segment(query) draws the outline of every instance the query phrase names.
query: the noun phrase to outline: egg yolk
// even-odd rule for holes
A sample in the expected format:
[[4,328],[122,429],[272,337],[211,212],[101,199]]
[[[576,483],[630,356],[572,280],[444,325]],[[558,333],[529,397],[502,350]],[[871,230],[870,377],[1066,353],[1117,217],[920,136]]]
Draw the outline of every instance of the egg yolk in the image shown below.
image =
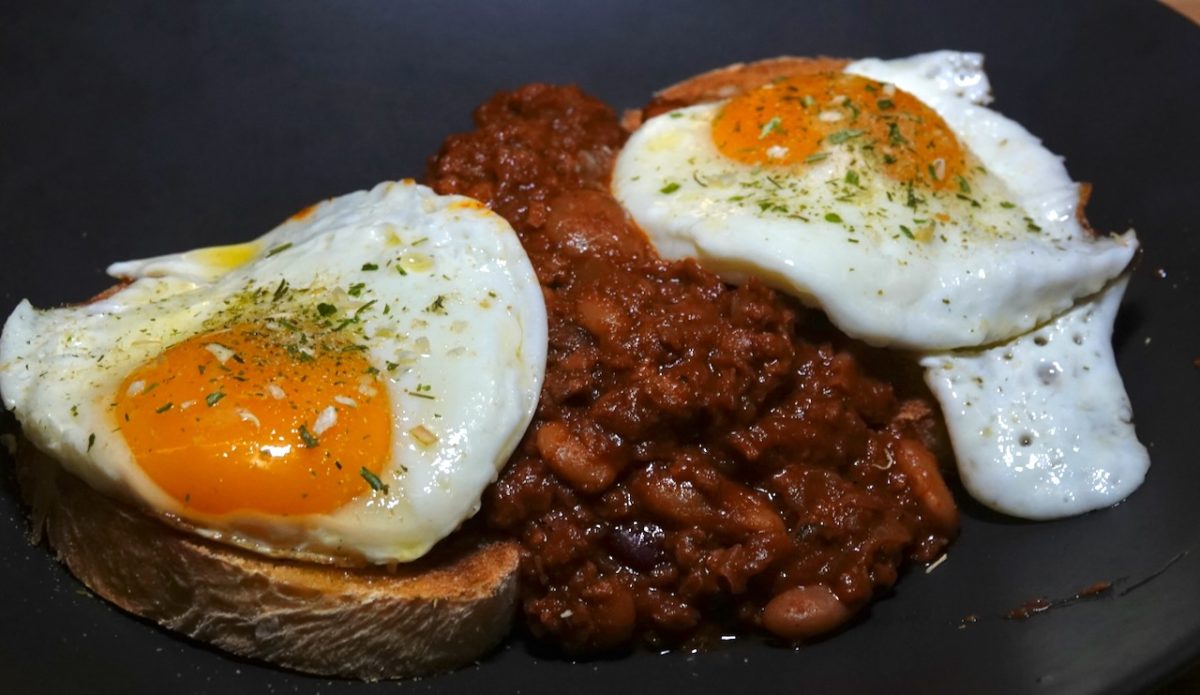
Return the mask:
[[241,324],[181,341],[134,371],[121,384],[114,400],[114,416],[136,462],[161,489],[193,510],[217,514],[243,509],[282,515],[332,512],[357,496],[384,489],[379,477],[391,453],[391,411],[385,388],[377,387],[365,351],[343,339],[311,339],[306,332],[271,325]]
[[817,73],[784,78],[729,100],[713,121],[712,132],[715,145],[724,156],[746,164],[767,165],[812,164],[826,158],[835,147],[852,147],[874,162],[877,169],[896,180],[937,189],[960,186],[966,166],[964,151],[943,118],[914,96],[885,83],[846,73]]

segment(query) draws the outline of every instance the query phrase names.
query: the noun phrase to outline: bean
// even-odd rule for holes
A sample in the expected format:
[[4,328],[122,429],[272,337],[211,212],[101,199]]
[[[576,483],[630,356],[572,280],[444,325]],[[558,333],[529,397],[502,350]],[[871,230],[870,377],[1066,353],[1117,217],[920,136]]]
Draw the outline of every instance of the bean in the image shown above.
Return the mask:
[[592,622],[592,628],[589,640],[591,648],[602,650],[618,646],[628,642],[633,633],[636,619],[636,607],[633,593],[613,577],[596,581],[583,591],[583,597],[587,604],[589,616]]
[[684,527],[690,526],[705,527],[711,525],[717,515],[704,496],[691,481],[677,479],[664,470],[650,469],[637,477],[633,482],[633,491],[637,499],[656,517],[667,520]]
[[785,533],[786,525],[765,495],[747,488],[732,481],[725,480],[721,486],[721,494],[720,507],[726,519],[734,524],[744,533],[762,532],[774,534]]
[[629,232],[625,211],[612,197],[599,191],[581,190],[558,196],[550,203],[545,233],[559,244],[565,253],[581,256],[615,256],[620,257],[647,253],[644,237]]
[[627,331],[628,317],[620,306],[606,297],[592,293],[588,293],[577,300],[576,305],[580,324],[598,339],[607,340],[613,340],[623,335]]
[[552,471],[575,489],[587,493],[602,492],[610,487],[619,472],[618,467],[607,462],[585,442],[571,432],[565,424],[559,421],[549,421],[539,427],[535,436],[536,446],[543,459]]
[[662,528],[646,521],[646,523],[631,523],[614,526],[606,539],[606,544],[620,560],[629,566],[641,572],[648,572],[667,557],[663,545],[665,534]]
[[956,534],[959,522],[958,511],[952,495],[941,476],[936,457],[918,441],[907,439],[900,439],[896,446],[895,457],[899,469],[905,473],[921,507],[938,532],[944,535]]
[[788,641],[799,641],[812,638],[836,629],[849,619],[851,612],[829,588],[819,584],[791,588],[775,596],[765,607],[762,614],[762,626],[773,634]]

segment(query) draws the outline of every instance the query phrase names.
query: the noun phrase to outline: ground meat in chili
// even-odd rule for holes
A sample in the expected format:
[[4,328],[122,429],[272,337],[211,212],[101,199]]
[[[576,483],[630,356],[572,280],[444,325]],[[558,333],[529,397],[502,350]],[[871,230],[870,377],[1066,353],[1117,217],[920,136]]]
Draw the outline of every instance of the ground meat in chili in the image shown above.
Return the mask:
[[957,512],[931,454],[889,384],[868,375],[852,353],[806,329],[819,318],[757,282],[731,288],[690,260],[670,263],[660,259],[608,192],[608,172],[625,135],[610,108],[573,87],[531,85],[493,97],[475,112],[476,131],[450,137],[429,164],[428,182],[439,192],[474,196],[508,219],[520,234],[543,286],[550,323],[546,380],[534,422],[484,502],[483,522],[522,541],[522,606],[531,629],[575,652],[610,648],[641,640],[657,645],[677,645],[707,630],[750,624],[792,642],[836,629],[880,591],[893,585],[904,562],[935,559],[957,530]]

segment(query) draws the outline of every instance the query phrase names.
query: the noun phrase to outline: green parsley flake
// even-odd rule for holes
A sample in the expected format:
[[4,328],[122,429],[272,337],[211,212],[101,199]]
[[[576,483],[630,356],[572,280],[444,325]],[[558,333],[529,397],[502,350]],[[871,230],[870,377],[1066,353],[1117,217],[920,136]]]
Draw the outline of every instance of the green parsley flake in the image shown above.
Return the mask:
[[371,300],[357,309],[354,315],[356,321],[361,314],[376,304],[378,300]]
[[428,313],[446,314],[445,305],[445,295],[439,295],[424,309]]
[[826,141],[832,144],[841,144],[862,135],[867,131],[859,129],[845,129],[833,133],[826,137]]
[[96,438],[95,434],[91,433],[88,438],[87,451],[89,451],[93,448]]
[[290,242],[288,242],[274,247],[267,252],[266,257],[270,257],[287,250],[291,248],[294,245]]
[[306,448],[314,448],[318,446],[319,442],[315,436],[311,434],[305,425],[301,424],[299,428],[299,434]]
[[220,391],[216,391],[207,395],[205,399],[206,403],[209,407],[213,407],[221,400],[225,397],[224,393]]
[[374,263],[364,263],[361,267],[361,271],[374,271],[378,270],[378,265]]
[[881,99],[876,102],[877,107],[881,110],[886,110],[894,108],[894,102],[889,99]]
[[163,405],[156,409],[156,413],[161,414],[166,412],[173,407],[173,402],[168,401]]
[[824,219],[829,222],[834,223],[840,224],[843,220],[838,214],[833,212],[825,213]]
[[761,140],[766,138],[771,133],[777,131],[782,131],[782,122],[779,116],[774,116],[762,126],[758,139]]
[[388,493],[389,489],[388,485],[384,484],[377,475],[365,467],[360,467],[360,474],[371,488],[373,491],[382,492],[386,495]]
[[317,311],[321,317],[328,317],[338,312],[337,307],[331,304],[325,303],[319,303],[317,306]]
[[825,152],[816,152],[806,157],[804,160],[805,163],[813,163],[824,160],[829,157],[829,153]]
[[680,189],[680,184],[676,182],[670,182],[662,187],[660,190],[660,193],[665,194],[670,194],[675,192]]

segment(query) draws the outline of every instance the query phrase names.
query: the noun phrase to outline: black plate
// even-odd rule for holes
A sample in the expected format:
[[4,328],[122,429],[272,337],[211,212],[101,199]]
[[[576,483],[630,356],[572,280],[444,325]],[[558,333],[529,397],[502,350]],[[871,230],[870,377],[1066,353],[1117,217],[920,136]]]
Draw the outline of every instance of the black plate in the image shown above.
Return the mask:
[[[391,178],[418,176],[446,133],[469,128],[471,109],[494,91],[532,81],[575,82],[618,108],[643,104],[652,90],[711,67],[785,53],[894,57],[942,47],[985,51],[999,107],[1066,156],[1073,177],[1096,183],[1090,217],[1101,230],[1136,225],[1145,247],[1117,327],[1118,359],[1154,466],[1144,487],[1118,508],[1053,523],[1016,523],[966,504],[962,536],[936,572],[913,571],[852,630],[795,652],[745,640],[702,654],[647,654],[574,664],[541,655],[517,638],[483,663],[456,673],[397,686],[325,681],[233,659],[121,613],[87,594],[44,550],[25,542],[25,520],[9,485],[0,494],[0,681],[7,692],[113,691],[282,692],[438,692],[671,690],[737,693],[745,688],[829,691],[889,688],[915,692],[1132,691],[1167,678],[1200,652],[1200,473],[1192,446],[1200,413],[1200,335],[1196,297],[1200,250],[1196,197],[1200,192],[1200,30],[1156,2],[947,2],[925,7],[889,2],[755,3],[700,0],[589,3],[389,2],[162,3],[152,0],[121,4],[6,3],[0,28],[0,312],[7,314],[23,296],[42,307],[86,297],[109,284],[101,272],[108,261],[253,238],[307,203]],[[1063,598],[1100,579],[1116,582],[1113,593],[1017,622],[999,617],[1032,597]]]

